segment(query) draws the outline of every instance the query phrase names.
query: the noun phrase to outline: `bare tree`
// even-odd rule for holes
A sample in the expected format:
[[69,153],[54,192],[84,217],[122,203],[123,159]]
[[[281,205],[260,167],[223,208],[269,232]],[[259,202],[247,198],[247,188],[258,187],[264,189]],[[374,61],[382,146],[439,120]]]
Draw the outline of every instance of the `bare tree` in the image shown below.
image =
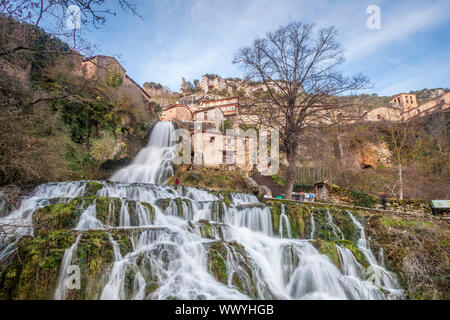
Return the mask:
[[[116,12],[111,8],[115,5],[112,1],[100,0],[0,0],[0,13],[5,16],[20,22],[25,22],[37,26],[45,25],[46,32],[62,39],[70,44],[73,50],[69,52],[73,54],[91,48],[84,39],[83,32],[91,27],[97,29],[103,26],[106,22],[108,16],[116,15]],[[115,0],[119,8],[124,11],[130,12],[135,15],[141,17],[137,10],[137,6],[128,0]],[[14,53],[18,51],[29,50],[34,51],[39,49],[18,43],[13,47],[0,50],[0,55]]]
[[240,49],[232,62],[240,64],[244,69],[248,78],[260,84],[260,90],[255,90],[247,104],[250,113],[254,115],[261,126],[279,130],[282,150],[286,153],[289,165],[285,188],[285,197],[291,199],[296,173],[296,163],[300,143],[299,138],[301,134],[306,128],[332,124],[331,115],[335,116],[341,107],[336,96],[364,88],[368,83],[368,79],[364,75],[359,75],[349,78],[343,76],[338,70],[338,66],[344,61],[342,50],[336,39],[337,31],[334,27],[323,29],[316,32],[314,24],[303,24],[299,22],[294,22],[266,34],[265,38],[256,39],[251,46]]
[[[398,190],[398,196],[400,200],[404,200],[404,183],[403,172],[407,157],[410,143],[410,138],[412,138],[417,128],[418,119],[410,118],[399,110],[394,108],[388,110],[386,116],[383,120],[384,127],[385,129],[394,154],[394,162],[397,167],[398,179],[393,188]],[[391,190],[391,193],[395,194],[395,190]]]

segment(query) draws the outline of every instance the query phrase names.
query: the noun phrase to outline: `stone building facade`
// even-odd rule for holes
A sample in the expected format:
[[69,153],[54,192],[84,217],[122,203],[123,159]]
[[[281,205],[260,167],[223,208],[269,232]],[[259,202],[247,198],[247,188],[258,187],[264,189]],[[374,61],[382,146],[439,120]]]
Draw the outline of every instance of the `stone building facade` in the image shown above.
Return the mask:
[[192,121],[193,119],[193,114],[192,112],[187,105],[183,104],[174,104],[176,105],[171,105],[163,109],[160,115],[160,121],[178,121],[183,122]]
[[101,55],[97,55],[92,57],[86,58],[82,61],[81,65],[81,69],[79,71],[84,77],[89,79],[93,78],[98,79],[106,79],[108,75],[113,72],[117,72],[121,75],[122,81],[122,85],[125,86],[132,92],[138,96],[142,96],[144,102],[150,104],[151,100],[151,96],[138,84],[130,77],[127,75],[126,71],[117,60],[113,57]]
[[421,117],[438,111],[442,111],[450,108],[450,93],[444,94],[426,102],[420,105],[419,106],[415,94],[409,94],[403,93],[394,97],[391,101],[391,106],[387,107],[379,107],[371,110],[364,115],[364,120],[369,122],[384,121],[398,121],[402,119],[407,120],[417,117]]

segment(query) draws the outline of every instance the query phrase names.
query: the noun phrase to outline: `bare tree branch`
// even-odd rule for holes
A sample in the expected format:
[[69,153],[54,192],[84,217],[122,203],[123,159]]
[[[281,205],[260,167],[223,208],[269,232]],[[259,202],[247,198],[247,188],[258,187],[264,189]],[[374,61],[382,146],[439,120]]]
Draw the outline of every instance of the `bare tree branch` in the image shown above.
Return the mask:
[[332,124],[338,120],[338,111],[344,108],[344,104],[336,102],[335,96],[365,88],[368,84],[368,79],[362,75],[357,75],[351,78],[344,77],[336,68],[344,61],[342,49],[336,40],[337,30],[333,27],[320,30],[316,34],[314,25],[297,22],[283,26],[273,32],[267,33],[265,38],[255,40],[252,46],[240,49],[232,62],[242,65],[249,79],[262,84],[262,88],[255,90],[249,99],[243,101],[245,113],[254,116],[259,125],[267,128],[278,129],[280,133],[281,145],[286,153],[289,161],[288,176],[285,191],[285,197],[290,199],[295,178],[297,156],[299,147],[299,138],[302,132],[307,128],[319,127]]

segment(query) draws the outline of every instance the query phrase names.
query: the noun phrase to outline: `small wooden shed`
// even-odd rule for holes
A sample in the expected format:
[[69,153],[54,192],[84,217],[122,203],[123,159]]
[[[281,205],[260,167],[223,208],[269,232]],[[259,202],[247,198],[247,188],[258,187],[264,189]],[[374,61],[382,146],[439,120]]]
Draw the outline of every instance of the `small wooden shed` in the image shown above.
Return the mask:
[[431,200],[430,203],[432,210],[433,215],[440,214],[450,213],[450,200]]

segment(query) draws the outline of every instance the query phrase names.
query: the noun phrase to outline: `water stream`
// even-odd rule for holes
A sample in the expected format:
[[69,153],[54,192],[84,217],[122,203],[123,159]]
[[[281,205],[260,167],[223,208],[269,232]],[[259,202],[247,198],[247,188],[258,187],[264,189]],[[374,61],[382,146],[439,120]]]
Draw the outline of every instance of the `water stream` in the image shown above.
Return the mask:
[[[105,230],[114,249],[114,262],[104,275],[105,282],[98,297],[102,299],[375,299],[398,298],[402,292],[394,276],[376,260],[365,237],[364,226],[348,211],[354,225],[361,231],[358,246],[367,258],[371,269],[369,273],[358,263],[350,250],[337,245],[341,266],[334,265],[328,256],[321,254],[308,239],[293,239],[290,221],[282,205],[278,231],[273,228],[271,211],[254,196],[236,193],[231,194],[231,202],[228,207],[221,195],[204,190],[180,186],[167,186],[160,184],[172,174],[171,160],[173,156],[171,140],[174,130],[170,123],[158,123],[154,129],[148,146],[142,150],[131,165],[119,171],[110,179],[115,182],[99,182],[103,185],[97,192],[97,199],[84,209],[75,228],[79,235],[76,241],[64,254],[54,298],[63,299],[67,297],[67,289],[64,285],[67,280],[66,269],[76,254],[81,235],[88,230]],[[56,203],[65,203],[86,193],[88,181],[44,184],[38,187],[31,196],[23,200],[21,207],[2,219],[0,223],[12,222],[24,225],[16,233],[33,235],[32,214],[39,208]],[[132,249],[122,253],[118,241],[108,230],[131,229],[137,231],[128,235]],[[97,216],[98,197],[109,199],[107,217]],[[338,235],[344,237],[333,221],[332,216],[329,212],[329,223]],[[314,239],[315,229],[314,215],[312,211],[310,239]],[[13,253],[11,248],[0,248],[0,256]]]

